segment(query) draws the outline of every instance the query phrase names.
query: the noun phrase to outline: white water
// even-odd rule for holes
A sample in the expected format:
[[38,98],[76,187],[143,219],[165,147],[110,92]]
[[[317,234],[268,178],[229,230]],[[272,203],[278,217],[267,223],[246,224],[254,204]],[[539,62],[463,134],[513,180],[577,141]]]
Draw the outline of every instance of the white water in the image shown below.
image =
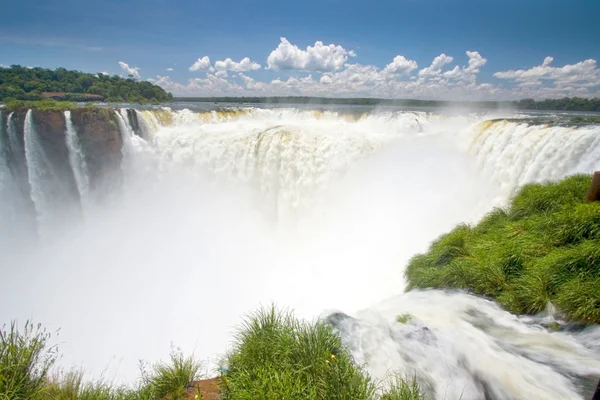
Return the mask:
[[[125,186],[120,202],[91,210],[84,226],[69,236],[27,254],[7,254],[19,267],[6,285],[0,284],[0,296],[23,299],[0,317],[31,316],[52,328],[61,327],[65,364],[81,363],[96,376],[108,365],[108,378],[134,380],[138,358],[153,361],[166,355],[170,342],[211,360],[228,347],[233,327],[240,322],[240,315],[270,301],[294,308],[301,317],[312,318],[327,309],[338,309],[355,317],[352,329],[342,330],[343,337],[375,377],[384,379],[392,372],[414,374],[441,399],[481,399],[483,380],[496,398],[579,398],[580,383],[572,376],[599,373],[600,335],[597,328],[580,334],[548,333],[536,320],[519,319],[486,302],[461,293],[419,292],[398,296],[403,289],[402,267],[413,254],[425,250],[429,241],[459,222],[475,220],[492,207],[505,201],[520,183],[545,180],[600,167],[600,156],[592,152],[600,133],[598,127],[571,129],[548,128],[538,135],[524,124],[514,124],[530,132],[520,139],[497,128],[478,125],[482,118],[472,115],[443,117],[422,113],[376,112],[357,118],[330,112],[250,109],[241,113],[141,112],[145,141],[134,134],[124,109],[117,114],[123,138]],[[395,316],[409,311],[416,319],[405,325],[394,323]],[[541,168],[550,159],[559,169]]]
[[72,123],[70,111],[65,111],[64,114],[65,118],[66,130],[65,134],[67,147],[69,152],[69,160],[75,179],[82,205],[85,208],[88,202],[89,188],[89,179],[85,160],[76,131]]
[[24,123],[24,147],[25,157],[28,173],[28,178],[31,190],[31,197],[35,206],[38,230],[41,234],[47,225],[47,220],[51,214],[52,210],[43,187],[49,168],[44,151],[41,147],[34,128],[32,118],[32,111],[28,110]]

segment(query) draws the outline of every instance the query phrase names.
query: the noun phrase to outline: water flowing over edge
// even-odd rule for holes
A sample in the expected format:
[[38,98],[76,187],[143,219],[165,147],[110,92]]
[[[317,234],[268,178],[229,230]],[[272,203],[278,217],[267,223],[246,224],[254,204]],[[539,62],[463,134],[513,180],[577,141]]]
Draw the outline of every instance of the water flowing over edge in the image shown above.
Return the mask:
[[[503,204],[520,185],[600,169],[600,131],[598,126],[559,127],[504,121],[487,121],[479,116],[465,115],[448,118],[426,113],[375,113],[359,115],[295,110],[242,110],[199,114],[188,111],[135,111],[140,129],[136,132],[126,109],[116,111],[122,138],[123,171],[129,192],[172,176],[173,171],[185,171],[189,186],[196,180],[223,181],[256,189],[260,206],[273,212],[275,224],[281,226],[283,220],[304,221],[320,206],[327,214],[316,214],[306,230],[311,235],[323,224],[333,224],[330,231],[296,249],[297,237],[280,243],[278,237],[264,236],[263,241],[273,241],[282,251],[298,251],[300,262],[287,255],[281,259],[294,267],[273,272],[265,287],[282,285],[281,291],[268,292],[272,298],[302,299],[281,295],[291,288],[282,283],[295,277],[306,285],[305,277],[326,275],[325,281],[360,292],[358,283],[366,265],[389,264],[399,261],[388,254],[378,255],[381,245],[364,235],[345,238],[345,224],[356,218],[357,205],[373,201],[367,196],[353,194],[348,201],[343,186],[337,196],[331,187],[356,181],[380,195],[389,194],[399,207],[415,206],[424,200],[406,193],[396,197],[386,191],[391,182],[408,185],[417,193],[424,188],[405,173],[397,181],[388,176],[394,169],[431,168],[442,162],[450,169],[460,160],[445,154],[457,150],[471,157],[482,177],[497,187],[478,210],[458,211],[460,204],[445,204],[447,213],[457,212],[457,220],[431,221],[425,235],[413,239],[395,229],[390,231],[412,254],[429,240],[463,218],[474,220],[493,206]],[[483,300],[460,293],[411,292],[346,317],[338,314],[329,315],[358,360],[365,363],[374,377],[385,379],[392,371],[413,374],[438,398],[565,398],[578,398],[581,376],[599,372],[597,326],[583,333],[549,333],[540,320],[520,319]],[[25,155],[32,198],[41,227],[52,210],[44,195],[49,164],[35,132],[30,109],[24,120]],[[188,195],[189,202],[174,202],[174,207],[208,207],[208,215],[191,216],[154,206],[170,198],[157,192],[131,197],[137,208],[148,208],[150,215],[140,214],[145,222],[156,211],[204,225],[222,221],[209,215],[224,212],[176,185],[159,184],[159,190]],[[116,259],[105,260],[121,266],[160,243],[152,240],[156,226],[150,222],[148,235],[121,225],[123,235],[113,232],[131,248]],[[70,162],[82,202],[86,177],[85,157],[76,138],[69,112],[64,113]],[[328,285],[316,285],[314,307],[343,298],[350,312],[361,302],[347,303],[356,294],[336,290],[324,297]],[[242,238],[257,234],[254,226],[238,225],[239,234],[225,234],[246,256],[260,258],[257,249],[244,249]],[[374,214],[371,208],[359,222],[377,235],[387,217]],[[393,222],[419,228],[428,217],[417,212],[414,220],[402,213]],[[172,239],[209,238],[204,231],[195,229],[180,236],[170,223]],[[150,270],[135,270],[140,278],[152,273],[164,276],[152,267],[170,264],[146,259]],[[7,119],[7,137],[19,146],[11,112]],[[394,317],[407,311],[416,317],[407,324],[397,324]],[[299,255],[316,251],[323,258],[311,269],[312,258]],[[270,257],[278,257],[270,246],[257,243],[253,244]],[[175,244],[166,247],[171,253],[196,254]],[[176,268],[189,279],[200,271]],[[348,245],[372,247],[372,251],[347,250]],[[357,280],[340,275],[352,273],[350,264],[356,265]],[[109,265],[101,265],[107,275],[119,279]],[[191,294],[177,294],[176,301],[191,300]],[[361,177],[362,169],[384,175]],[[228,276],[208,272],[208,276],[223,280]],[[428,199],[424,203],[440,208],[440,203]],[[137,209],[125,208],[120,218]],[[185,326],[179,316],[173,326]],[[85,237],[77,242],[86,250]],[[385,160],[381,171],[375,161]],[[421,179],[429,174],[413,171]],[[336,214],[349,221],[335,221]],[[380,209],[390,212],[393,208],[386,205]],[[212,232],[212,241],[221,234]],[[460,181],[461,189],[469,183]],[[350,255],[340,258],[343,251]]]

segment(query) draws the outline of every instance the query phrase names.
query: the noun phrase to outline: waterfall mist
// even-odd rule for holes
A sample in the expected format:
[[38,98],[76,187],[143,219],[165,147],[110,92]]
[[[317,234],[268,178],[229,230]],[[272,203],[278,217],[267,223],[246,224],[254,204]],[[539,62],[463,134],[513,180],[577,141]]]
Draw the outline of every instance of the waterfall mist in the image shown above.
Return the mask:
[[[44,224],[44,231],[12,244],[4,253],[4,278],[0,282],[0,320],[32,318],[53,330],[59,329],[64,366],[80,365],[92,375],[120,381],[136,379],[138,359],[155,361],[168,355],[170,343],[213,364],[226,349],[242,315],[270,302],[294,309],[299,316],[310,319],[338,310],[357,317],[359,329],[342,331],[343,336],[377,379],[384,378],[391,368],[406,372],[433,363],[437,353],[456,360],[481,350],[490,357],[470,358],[463,371],[456,372],[454,363],[441,363],[425,380],[457,379],[447,398],[478,398],[484,389],[476,384],[477,374],[498,387],[498,398],[514,396],[499,376],[485,375],[485,365],[513,353],[496,345],[512,334],[479,333],[483,347],[468,343],[475,331],[466,319],[465,302],[477,302],[468,295],[419,292],[393,299],[404,291],[403,267],[411,256],[426,249],[429,242],[459,222],[473,222],[512,193],[495,181],[502,176],[481,173],[481,150],[469,152],[479,132],[480,117],[468,115],[444,119],[420,113],[375,113],[351,122],[339,115],[315,116],[312,112],[255,110],[249,116],[199,116],[189,112],[171,113],[171,124],[159,120],[160,113],[137,112],[145,139],[136,135],[126,112],[117,113],[123,137],[123,184],[109,201],[88,203],[80,220]],[[446,345],[432,349],[420,341],[377,342],[397,314],[405,311],[415,314],[417,322],[406,329],[429,327]],[[554,383],[560,393],[575,394],[568,379],[543,363],[516,356],[501,371],[517,373],[526,368]],[[83,199],[86,172],[73,134],[75,130],[68,120],[66,136],[77,184]],[[600,363],[573,337],[564,337],[574,350],[590,371],[600,371]],[[535,329],[495,307],[489,314],[494,318],[514,318],[511,328],[524,334]],[[407,345],[413,346],[415,366],[390,354]],[[30,179],[36,179],[36,162],[27,151]],[[36,181],[31,183],[38,216],[43,210],[35,189]],[[35,146],[33,129],[24,137],[26,146]],[[561,355],[548,350],[551,362]],[[521,394],[541,394],[526,388]]]

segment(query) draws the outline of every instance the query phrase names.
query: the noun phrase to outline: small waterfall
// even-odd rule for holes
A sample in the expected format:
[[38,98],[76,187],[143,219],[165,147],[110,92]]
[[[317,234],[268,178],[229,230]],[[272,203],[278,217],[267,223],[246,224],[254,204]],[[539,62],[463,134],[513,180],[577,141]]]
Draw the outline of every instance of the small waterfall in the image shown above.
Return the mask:
[[3,113],[0,109],[0,208],[5,204],[5,199],[8,195],[9,189],[9,181],[11,177],[10,171],[8,165],[8,147],[5,138],[5,133],[3,121]]
[[44,188],[44,183],[48,170],[48,165],[34,128],[32,117],[32,111],[30,108],[27,112],[24,124],[24,138],[25,156],[31,191],[30,195],[35,207],[38,226],[38,233],[44,225],[52,211],[51,205],[45,195]]
[[66,128],[66,143],[68,148],[70,165],[71,165],[82,204],[83,207],[87,204],[89,191],[89,178],[84,155],[82,151],[77,133],[72,123],[70,110],[64,112]]
[[116,113],[119,120],[119,126],[122,138],[123,145],[122,149],[124,157],[130,150],[131,152],[132,140],[134,134],[133,129],[130,124],[126,109],[119,109]]
[[7,122],[7,134],[10,148],[13,155],[21,154],[23,150],[17,136],[16,128],[13,120],[14,112],[12,112],[8,115]]

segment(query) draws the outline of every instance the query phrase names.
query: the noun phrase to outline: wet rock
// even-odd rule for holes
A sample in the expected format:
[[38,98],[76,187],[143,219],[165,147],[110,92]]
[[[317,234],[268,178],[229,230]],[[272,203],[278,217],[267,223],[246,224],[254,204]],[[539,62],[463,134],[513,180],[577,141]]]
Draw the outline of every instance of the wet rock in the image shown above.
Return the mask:
[[191,382],[187,387],[184,398],[187,400],[218,400],[221,398],[220,377],[215,377],[213,378],[207,379]]
[[120,185],[121,181],[120,167],[121,163],[121,157],[122,137],[118,127],[118,120],[114,110],[102,108],[78,108],[71,111],[72,122],[78,135],[89,173],[91,189],[101,192],[108,188]]

